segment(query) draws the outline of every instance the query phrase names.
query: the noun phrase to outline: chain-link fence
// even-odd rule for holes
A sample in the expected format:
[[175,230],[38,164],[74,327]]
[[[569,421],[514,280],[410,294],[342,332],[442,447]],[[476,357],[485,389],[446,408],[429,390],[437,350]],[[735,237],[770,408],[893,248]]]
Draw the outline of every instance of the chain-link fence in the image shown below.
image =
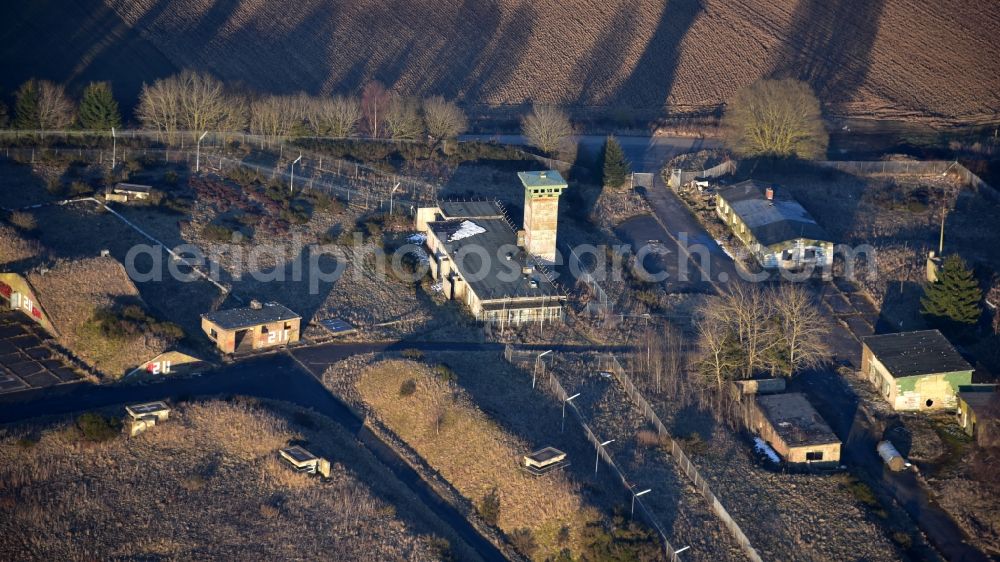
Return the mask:
[[[549,370],[547,376],[543,376],[541,381],[553,394],[559,401],[563,402],[582,428],[587,439],[595,448],[597,455],[611,470],[629,494],[634,494],[635,492],[630,482],[624,473],[617,465],[600,440],[585,421],[581,413],[573,402],[568,400],[570,396],[561,385],[553,371]],[[640,497],[634,495],[633,499],[639,512],[648,525],[655,529],[661,538],[663,544],[665,557],[671,562],[681,562],[679,557],[670,543],[663,526],[648,508]],[[509,344],[505,346],[503,358],[512,365],[528,363],[535,370],[540,359],[535,351],[516,350]]]

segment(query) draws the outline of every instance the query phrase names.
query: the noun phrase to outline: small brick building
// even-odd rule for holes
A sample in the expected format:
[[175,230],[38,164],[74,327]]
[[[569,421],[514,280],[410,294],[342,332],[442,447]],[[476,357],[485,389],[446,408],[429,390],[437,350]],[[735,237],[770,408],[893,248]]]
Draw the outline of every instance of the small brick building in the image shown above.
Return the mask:
[[280,304],[272,302],[262,304],[254,300],[250,306],[246,307],[216,311],[202,315],[202,329],[223,353],[231,354],[284,345],[298,341],[300,337],[300,328],[301,316]]

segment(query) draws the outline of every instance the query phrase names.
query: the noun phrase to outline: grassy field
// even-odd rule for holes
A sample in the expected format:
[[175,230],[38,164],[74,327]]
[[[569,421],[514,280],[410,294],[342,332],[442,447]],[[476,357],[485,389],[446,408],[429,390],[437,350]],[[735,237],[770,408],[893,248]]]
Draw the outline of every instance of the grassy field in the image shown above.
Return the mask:
[[[354,92],[371,77],[404,94],[442,94],[472,104],[511,106],[536,101],[574,106],[614,108],[611,115],[656,115],[666,108],[680,113],[713,109],[742,87],[761,77],[790,75],[809,80],[833,112],[857,116],[948,119],[994,119],[999,96],[988,78],[1000,74],[996,43],[1000,33],[1000,12],[977,0],[962,0],[945,5],[912,0],[775,2],[710,0],[645,0],[634,2],[496,0],[474,4],[420,0],[402,5],[372,1],[345,4],[328,0],[308,0],[294,4],[264,0],[219,3],[205,0],[63,0],[18,8],[6,42],[3,61],[16,69],[2,86],[8,92],[29,75],[70,81],[75,88],[89,79],[116,79],[129,99],[142,81],[151,81],[173,68],[196,68],[265,92]],[[60,20],[83,21],[81,28],[58,34]],[[66,38],[33,44],[31,52],[20,46],[39,36]]]
[[[426,365],[412,361],[388,360],[373,364],[364,371],[356,385],[361,397],[378,417],[467,498],[482,509],[482,499],[495,489],[500,499],[498,526],[509,535],[520,529],[530,529],[539,548],[532,557],[540,560],[556,556],[565,547],[575,554],[580,552],[583,526],[599,517],[581,501],[577,487],[559,471],[542,478],[535,478],[519,470],[517,464],[521,455],[532,450],[530,445],[501,428],[491,417],[483,413],[463,390],[443,380]],[[412,394],[402,388],[407,381],[413,381]]]
[[[176,408],[169,421],[134,439],[118,435],[105,442],[89,442],[72,421],[0,429],[0,550],[10,559],[108,559],[112,558],[213,559],[221,558],[430,560],[436,558],[427,540],[401,521],[394,507],[376,496],[352,471],[365,470],[366,464],[352,457],[350,440],[305,412],[261,406],[251,401],[186,403]],[[276,458],[276,450],[292,440],[307,440],[309,447],[334,461],[333,478],[328,482],[294,472]]]

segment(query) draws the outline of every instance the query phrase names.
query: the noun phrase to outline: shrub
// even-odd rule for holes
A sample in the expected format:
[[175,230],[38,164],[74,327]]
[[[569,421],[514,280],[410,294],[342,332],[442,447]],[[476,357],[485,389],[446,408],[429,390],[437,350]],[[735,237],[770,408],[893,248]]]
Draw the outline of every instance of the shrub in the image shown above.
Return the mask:
[[34,231],[37,227],[37,222],[35,218],[32,214],[25,212],[15,211],[10,214],[9,219],[11,224],[23,231],[28,232]]
[[538,545],[531,530],[527,528],[521,528],[513,531],[510,536],[510,541],[516,549],[527,557],[532,558],[534,554],[538,549]]
[[71,197],[76,196],[88,195],[93,193],[93,187],[88,184],[88,183],[80,181],[74,181],[67,187],[66,194]]
[[433,558],[442,562],[450,562],[455,560],[454,555],[453,555],[450,542],[446,539],[436,536],[431,536],[428,540],[428,545],[431,551]]
[[481,499],[479,507],[479,512],[486,523],[492,526],[497,525],[499,519],[501,507],[501,502],[498,489],[494,487]]
[[36,445],[39,442],[35,439],[30,437],[20,437],[16,442],[17,446],[21,449],[29,449]]
[[411,396],[415,393],[417,388],[416,381],[412,379],[407,379],[401,384],[399,394],[403,397]]
[[423,360],[424,354],[421,350],[413,348],[404,349],[400,354],[405,358],[418,361]]
[[93,442],[104,442],[113,439],[119,435],[121,431],[122,425],[121,421],[116,418],[108,418],[98,413],[92,412],[88,412],[78,416],[76,424],[82,435],[85,440]]
[[129,304],[118,309],[107,307],[95,310],[92,320],[97,323],[103,336],[115,340],[123,340],[132,338],[146,332],[152,333],[169,340],[179,340],[185,336],[183,329],[175,323],[164,321],[159,321],[149,315],[141,306],[134,304]]
[[227,226],[218,224],[211,223],[204,226],[201,233],[202,237],[210,241],[219,242],[230,242],[235,231]]
[[443,363],[433,366],[433,372],[442,382],[449,383],[457,381],[457,374],[447,365]]

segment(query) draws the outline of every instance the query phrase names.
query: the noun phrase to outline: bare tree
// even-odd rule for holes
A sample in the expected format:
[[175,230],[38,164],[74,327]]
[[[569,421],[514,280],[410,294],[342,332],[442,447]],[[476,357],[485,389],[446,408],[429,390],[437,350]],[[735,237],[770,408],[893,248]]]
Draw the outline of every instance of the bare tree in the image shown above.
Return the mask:
[[825,154],[828,142],[828,136],[823,123],[819,101],[807,83],[791,79],[765,80],[758,81],[739,91],[727,105],[722,123],[727,142],[734,151],[743,156],[769,156],[811,158],[820,158]]
[[166,132],[171,139],[177,130],[186,130],[197,136],[202,130],[222,130],[230,123],[243,121],[239,113],[245,111],[245,106],[234,97],[226,93],[222,82],[208,74],[185,70],[179,74],[158,80],[152,86],[144,85],[137,113],[144,126]]
[[771,321],[773,317],[773,302],[758,285],[743,283],[730,283],[728,292],[722,294],[717,305],[718,313],[730,322],[743,357],[740,363],[739,374],[741,378],[747,378],[767,368],[770,353],[776,342]]
[[733,379],[739,365],[738,350],[739,346],[732,321],[719,304],[720,299],[709,299],[697,316],[698,344],[697,372],[701,375],[703,385],[716,392],[723,392],[727,381]]
[[361,118],[361,108],[357,99],[343,96],[335,96],[331,98],[312,99],[305,114],[305,120],[311,131],[318,136],[327,136],[339,138],[347,138],[354,134]]
[[776,368],[781,368],[786,376],[790,376],[804,369],[817,367],[829,358],[830,350],[827,341],[829,330],[826,321],[801,285],[795,284],[783,284],[779,290],[772,293],[773,307],[776,314],[778,342],[777,347],[780,352],[775,355],[778,359]]
[[442,96],[434,96],[423,101],[423,111],[426,128],[429,135],[437,141],[456,138],[467,129],[468,122],[464,113],[454,102],[447,101]]
[[423,124],[419,112],[417,100],[396,94],[390,97],[386,109],[384,117],[385,128],[393,140],[416,140],[424,133]]
[[145,128],[155,130],[166,134],[167,138],[171,141],[180,127],[180,110],[179,105],[180,95],[178,91],[180,86],[177,80],[170,78],[155,81],[152,85],[144,83],[136,113]]
[[378,138],[381,136],[386,136],[382,124],[384,119],[386,106],[390,96],[384,86],[379,81],[370,81],[364,86],[361,96],[361,109],[366,132],[373,138]]
[[64,87],[49,81],[42,80],[37,83],[38,93],[38,122],[42,130],[59,130],[68,128],[75,119],[75,105],[66,94]]
[[251,133],[271,138],[289,136],[303,122],[304,116],[307,111],[305,106],[312,101],[304,96],[285,96],[268,96],[252,100],[249,105],[249,128]]
[[548,154],[552,154],[562,149],[573,134],[572,126],[566,114],[558,108],[547,106],[534,106],[531,113],[522,120],[522,133],[526,138],[529,144]]

